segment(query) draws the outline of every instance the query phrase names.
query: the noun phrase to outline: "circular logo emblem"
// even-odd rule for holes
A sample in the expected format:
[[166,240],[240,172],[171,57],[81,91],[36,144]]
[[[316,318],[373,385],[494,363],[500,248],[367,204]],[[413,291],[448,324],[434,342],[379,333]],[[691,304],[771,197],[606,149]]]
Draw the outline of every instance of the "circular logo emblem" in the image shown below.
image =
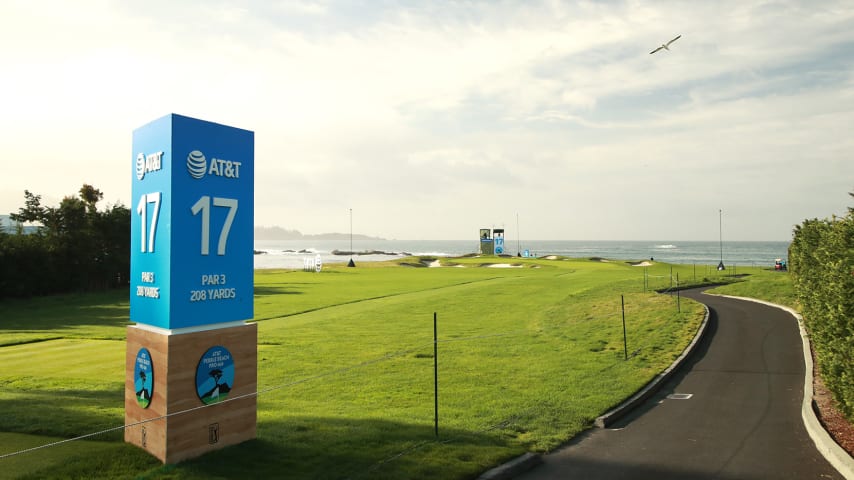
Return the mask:
[[201,179],[205,175],[207,166],[206,159],[203,153],[197,150],[193,150],[187,157],[187,170],[192,177],[196,179]]
[[143,153],[139,153],[136,159],[135,170],[136,168],[136,176],[138,180],[142,180],[145,175],[145,168],[146,158]]
[[206,405],[217,403],[226,399],[234,384],[234,363],[231,353],[223,346],[214,346],[207,350],[200,360],[196,371],[196,389],[198,397]]
[[146,348],[141,348],[137,354],[135,363],[134,374],[134,380],[135,396],[140,407],[144,408],[148,408],[152,400],[154,375],[150,353]]

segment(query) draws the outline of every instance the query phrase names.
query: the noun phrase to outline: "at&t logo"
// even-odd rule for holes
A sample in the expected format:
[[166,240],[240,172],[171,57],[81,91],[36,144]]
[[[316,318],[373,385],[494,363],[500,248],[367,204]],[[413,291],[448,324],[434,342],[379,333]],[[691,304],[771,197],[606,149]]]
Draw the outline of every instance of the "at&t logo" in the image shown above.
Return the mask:
[[136,164],[136,176],[138,180],[142,180],[147,173],[162,170],[162,158],[164,152],[160,151],[147,155],[140,153],[137,155]]
[[238,179],[242,162],[213,158],[208,162],[204,154],[198,150],[191,151],[187,158],[187,169],[189,174],[196,179],[201,179],[207,174],[221,177]]

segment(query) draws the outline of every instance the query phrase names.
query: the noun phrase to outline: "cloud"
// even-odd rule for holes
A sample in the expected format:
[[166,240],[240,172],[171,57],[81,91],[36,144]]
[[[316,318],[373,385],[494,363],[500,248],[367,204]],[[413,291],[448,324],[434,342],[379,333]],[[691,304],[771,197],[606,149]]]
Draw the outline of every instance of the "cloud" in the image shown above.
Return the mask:
[[[707,239],[706,214],[724,207],[744,239],[785,239],[800,219],[844,212],[854,173],[850,160],[854,147],[846,128],[854,119],[854,10],[844,2],[711,2],[690,5],[625,2],[494,2],[432,3],[315,1],[175,2],[153,0],[145,5],[99,0],[72,6],[51,0],[11,3],[0,20],[0,59],[12,74],[0,77],[1,126],[0,149],[21,160],[0,183],[0,212],[19,208],[24,188],[58,197],[75,192],[84,181],[129,204],[130,131],[171,111],[256,131],[256,222],[316,233],[342,229],[349,208],[356,209],[363,233],[399,238],[464,238],[483,224],[509,222],[521,212],[530,238],[627,239],[652,238]],[[649,55],[649,50],[677,34],[683,35],[670,51]]]

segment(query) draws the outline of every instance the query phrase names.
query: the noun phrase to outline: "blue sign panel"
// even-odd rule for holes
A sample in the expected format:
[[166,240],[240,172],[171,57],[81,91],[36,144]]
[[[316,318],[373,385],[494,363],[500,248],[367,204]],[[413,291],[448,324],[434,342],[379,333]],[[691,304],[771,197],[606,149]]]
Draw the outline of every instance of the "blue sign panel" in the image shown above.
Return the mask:
[[234,360],[229,350],[221,346],[216,346],[207,350],[200,360],[196,371],[196,391],[200,400],[207,405],[225,400],[234,386]]
[[131,261],[131,321],[172,329],[251,319],[253,312],[254,132],[173,114],[169,114],[133,131]]
[[495,250],[494,250],[496,255],[500,255],[504,253],[504,238],[500,236],[498,236],[494,238],[495,244]]

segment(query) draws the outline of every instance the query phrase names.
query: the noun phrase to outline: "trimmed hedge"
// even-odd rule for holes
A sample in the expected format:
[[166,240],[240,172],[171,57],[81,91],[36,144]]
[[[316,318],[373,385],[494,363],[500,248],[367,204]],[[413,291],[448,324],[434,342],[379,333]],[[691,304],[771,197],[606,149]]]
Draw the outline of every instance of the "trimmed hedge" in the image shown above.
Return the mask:
[[838,402],[841,410],[849,421],[854,421],[854,209],[849,209],[848,215],[842,218],[808,220],[795,228],[793,241],[789,250],[790,271],[794,282],[795,293],[816,353],[818,365],[825,383]]

